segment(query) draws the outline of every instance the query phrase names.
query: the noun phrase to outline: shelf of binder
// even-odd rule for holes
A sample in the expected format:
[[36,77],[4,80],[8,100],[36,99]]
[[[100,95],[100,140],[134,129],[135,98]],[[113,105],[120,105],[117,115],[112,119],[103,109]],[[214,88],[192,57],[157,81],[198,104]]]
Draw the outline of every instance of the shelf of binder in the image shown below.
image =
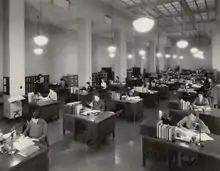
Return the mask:
[[3,112],[4,110],[4,117],[6,117],[10,119],[12,119],[17,118],[22,116],[22,100],[26,99],[24,97],[19,95],[20,96],[5,96],[3,97],[4,103]]
[[161,119],[158,123],[157,121],[157,134],[156,132],[157,138],[163,139],[168,141],[172,141],[174,139],[175,131],[175,126],[167,125],[168,124],[163,124],[163,122]]
[[182,98],[180,101],[180,109],[183,110],[189,110],[190,108],[190,102],[186,101],[185,102]]

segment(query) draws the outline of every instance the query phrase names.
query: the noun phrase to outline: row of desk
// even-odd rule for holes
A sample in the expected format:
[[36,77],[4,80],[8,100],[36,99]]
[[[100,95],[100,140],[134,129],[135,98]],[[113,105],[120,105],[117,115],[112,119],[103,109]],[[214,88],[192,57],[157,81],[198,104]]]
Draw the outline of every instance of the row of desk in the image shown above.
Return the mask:
[[[197,169],[201,171],[207,171],[212,170],[216,171],[219,170],[220,152],[220,136],[213,134],[209,135],[215,140],[213,141],[208,141],[204,143],[204,147],[199,147],[194,144],[178,141],[171,142],[166,140],[156,138],[156,120],[152,121],[146,120],[140,125],[140,132],[142,136],[142,151],[143,167],[146,163],[146,159],[159,161],[166,161],[170,169],[179,170],[177,169],[188,170],[193,170]],[[196,162],[189,166],[182,166],[180,160],[173,161],[173,156],[178,156],[182,154],[185,154],[197,157],[196,158]],[[201,160],[205,158],[205,161]]]

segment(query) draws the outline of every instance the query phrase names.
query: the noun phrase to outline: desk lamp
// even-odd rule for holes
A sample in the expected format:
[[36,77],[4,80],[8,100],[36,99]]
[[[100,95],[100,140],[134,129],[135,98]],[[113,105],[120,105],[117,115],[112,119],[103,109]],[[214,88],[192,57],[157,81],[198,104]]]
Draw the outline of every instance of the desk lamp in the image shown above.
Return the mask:
[[[201,117],[199,117],[200,113],[198,112],[197,111],[197,116],[196,114],[198,121],[199,135],[199,139],[197,143],[196,144],[197,146],[202,147],[204,146],[201,139],[201,132],[202,134],[201,127],[201,123],[199,118]],[[203,111],[204,113],[204,108]]]

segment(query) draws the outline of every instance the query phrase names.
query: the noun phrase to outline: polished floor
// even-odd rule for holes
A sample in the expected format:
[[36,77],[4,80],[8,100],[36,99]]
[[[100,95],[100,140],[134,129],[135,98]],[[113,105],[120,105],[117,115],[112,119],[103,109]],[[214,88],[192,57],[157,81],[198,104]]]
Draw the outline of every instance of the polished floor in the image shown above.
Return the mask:
[[[168,167],[163,163],[156,163],[148,162],[146,168],[142,168],[141,137],[139,133],[139,125],[141,121],[137,123],[129,122],[119,118],[117,118],[116,123],[116,136],[114,141],[111,136],[104,145],[99,148],[90,145],[90,147],[83,143],[74,141],[72,136],[70,133],[63,137],[62,130],[62,118],[49,124],[48,129],[48,136],[50,144],[50,171],[117,171],[167,171]],[[158,109],[144,109],[144,119],[151,119],[158,116],[158,110],[168,110],[168,100],[161,100]],[[0,119],[0,128],[5,132],[9,131],[13,126],[19,122],[19,120],[15,121],[9,121],[4,119]],[[175,93],[170,93],[170,99],[174,99],[178,97],[176,97]],[[0,111],[2,113],[2,106]],[[62,114],[62,111],[59,112]]]

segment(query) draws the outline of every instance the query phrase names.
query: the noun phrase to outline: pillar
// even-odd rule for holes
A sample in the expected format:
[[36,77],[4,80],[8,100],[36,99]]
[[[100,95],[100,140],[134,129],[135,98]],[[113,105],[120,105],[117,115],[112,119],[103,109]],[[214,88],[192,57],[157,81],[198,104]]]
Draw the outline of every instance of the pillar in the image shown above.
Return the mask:
[[117,49],[115,60],[115,67],[114,72],[115,70],[115,76],[119,76],[120,80],[121,81],[125,81],[125,79],[127,76],[127,45],[126,32],[125,32],[121,30],[121,31],[116,32],[115,40]]
[[[24,26],[25,18],[25,4],[24,0],[3,0],[3,43],[4,41],[3,50],[3,61],[4,65],[3,72],[3,76],[9,78],[9,84],[8,95],[12,96],[23,95],[25,94],[25,30]],[[6,87],[2,88],[5,89]]]
[[216,30],[212,38],[212,57],[213,55],[212,59],[212,63],[213,69],[218,69],[216,70],[220,71],[220,31],[218,31]]
[[91,26],[92,24],[90,19],[82,19],[78,21],[78,68],[79,82],[79,86],[85,86],[86,82],[91,82],[92,70],[92,30]]
[[156,73],[156,44],[154,40],[150,42],[148,49],[148,54],[147,52],[148,60],[147,64],[148,66],[149,71],[148,69],[148,71],[152,73]]

